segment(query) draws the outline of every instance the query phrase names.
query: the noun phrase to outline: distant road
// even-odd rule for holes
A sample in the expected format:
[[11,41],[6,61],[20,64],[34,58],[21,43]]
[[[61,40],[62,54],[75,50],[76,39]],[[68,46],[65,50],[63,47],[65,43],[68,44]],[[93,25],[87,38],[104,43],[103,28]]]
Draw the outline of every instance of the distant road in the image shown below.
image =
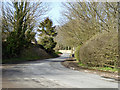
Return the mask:
[[3,67],[3,84],[2,82],[3,88],[118,88],[118,83],[110,80],[107,80],[95,74],[86,73],[84,72],[76,71],[66,68],[65,67],[61,65],[61,61],[64,61],[70,55],[66,54],[63,54],[61,57],[52,59],[48,59],[36,61],[32,61],[21,64],[5,65]]
[[59,50],[59,52],[66,53],[71,53],[73,51],[69,50]]

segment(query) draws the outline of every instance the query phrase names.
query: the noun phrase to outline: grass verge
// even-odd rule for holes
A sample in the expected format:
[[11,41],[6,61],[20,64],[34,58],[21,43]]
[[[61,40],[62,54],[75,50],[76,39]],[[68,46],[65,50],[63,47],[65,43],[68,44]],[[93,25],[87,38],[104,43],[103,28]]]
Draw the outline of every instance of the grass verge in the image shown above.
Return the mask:
[[79,66],[86,68],[96,70],[103,71],[114,72],[112,73],[117,72],[118,72],[118,69],[109,67],[88,67],[81,63],[78,63]]
[[20,57],[16,58],[4,59],[2,60],[2,64],[15,64],[29,61],[33,61],[38,60],[46,59],[48,58],[38,57]]

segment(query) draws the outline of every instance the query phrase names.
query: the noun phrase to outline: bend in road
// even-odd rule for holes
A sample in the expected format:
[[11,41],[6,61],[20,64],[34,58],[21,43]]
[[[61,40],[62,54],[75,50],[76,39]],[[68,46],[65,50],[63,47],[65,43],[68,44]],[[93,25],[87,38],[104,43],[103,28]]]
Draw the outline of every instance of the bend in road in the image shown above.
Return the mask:
[[3,88],[48,88],[46,87],[51,88],[118,88],[118,83],[116,82],[112,82],[108,80],[106,80],[99,76],[99,75],[82,72],[69,69],[61,65],[61,62],[68,58],[69,54],[63,54],[61,57],[57,58],[46,59],[44,60],[32,61],[21,64],[5,65],[3,65],[3,71],[2,82]]

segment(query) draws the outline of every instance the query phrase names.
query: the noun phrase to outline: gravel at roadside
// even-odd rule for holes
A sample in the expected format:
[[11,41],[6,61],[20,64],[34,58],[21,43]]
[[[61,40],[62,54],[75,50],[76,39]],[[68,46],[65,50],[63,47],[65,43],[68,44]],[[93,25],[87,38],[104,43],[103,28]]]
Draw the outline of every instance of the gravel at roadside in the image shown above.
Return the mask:
[[63,65],[68,68],[75,70],[82,71],[87,73],[91,73],[100,75],[101,77],[117,80],[115,81],[120,81],[120,78],[118,77],[120,77],[117,72],[112,73],[114,72],[108,72],[96,70],[86,68],[79,66],[76,60],[72,58],[70,58],[68,59],[63,62],[61,62],[62,64]]

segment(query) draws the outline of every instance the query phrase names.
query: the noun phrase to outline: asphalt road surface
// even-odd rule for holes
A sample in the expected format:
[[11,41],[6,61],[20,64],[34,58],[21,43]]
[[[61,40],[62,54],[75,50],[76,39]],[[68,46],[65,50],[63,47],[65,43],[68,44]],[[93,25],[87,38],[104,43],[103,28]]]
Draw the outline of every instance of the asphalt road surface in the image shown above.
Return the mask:
[[63,54],[61,57],[52,59],[48,59],[35,61],[30,61],[25,63],[19,64],[3,65],[2,68],[2,88],[118,88],[118,82],[111,80],[100,77],[99,75],[82,72],[73,70],[66,68],[65,67],[61,65],[61,62],[65,60],[70,55],[66,54]]

